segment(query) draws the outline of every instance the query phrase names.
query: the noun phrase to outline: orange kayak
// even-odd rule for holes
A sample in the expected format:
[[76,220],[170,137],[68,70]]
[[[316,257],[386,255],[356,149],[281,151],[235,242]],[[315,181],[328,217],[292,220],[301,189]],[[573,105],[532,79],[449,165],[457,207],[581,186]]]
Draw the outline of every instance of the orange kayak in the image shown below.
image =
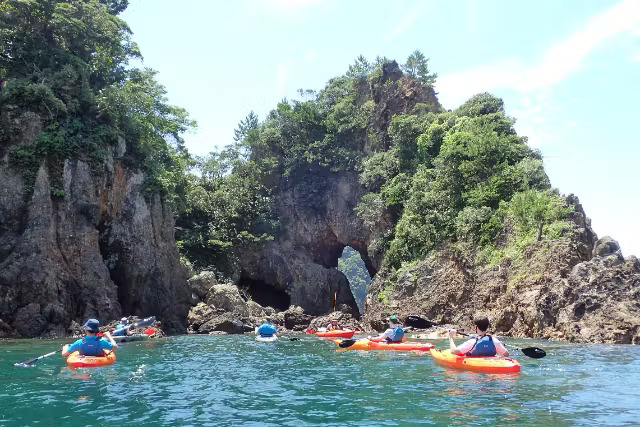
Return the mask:
[[316,336],[320,337],[329,338],[352,338],[355,332],[356,331],[348,330],[333,330],[335,331],[317,332],[316,331]]
[[68,356],[66,361],[68,366],[75,368],[99,367],[114,364],[116,360],[116,356],[114,351],[110,352],[107,356],[100,357],[94,356],[86,356],[80,355],[77,351],[72,353]]
[[432,349],[430,353],[434,360],[440,364],[452,368],[489,373],[520,373],[521,367],[518,361],[513,359],[496,356],[490,357],[471,357],[463,355],[455,355],[451,354],[450,350],[441,350]]
[[[366,339],[358,340],[352,345],[344,348],[346,350],[362,350],[367,351],[371,350],[402,351],[429,351],[435,347],[430,343],[409,342],[395,343],[390,343],[373,341]],[[341,340],[335,340],[335,344],[340,344]]]

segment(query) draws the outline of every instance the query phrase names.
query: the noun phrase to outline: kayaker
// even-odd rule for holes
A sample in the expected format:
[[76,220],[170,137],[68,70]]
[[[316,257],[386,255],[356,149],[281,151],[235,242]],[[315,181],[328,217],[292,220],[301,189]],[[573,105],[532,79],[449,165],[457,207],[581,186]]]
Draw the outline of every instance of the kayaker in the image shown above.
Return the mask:
[[486,315],[476,315],[473,321],[476,331],[477,336],[466,341],[459,346],[456,346],[453,340],[456,330],[449,330],[450,350],[452,354],[461,354],[474,357],[486,357],[495,356],[498,352],[504,356],[509,356],[509,352],[497,338],[487,334],[490,322]]
[[326,327],[326,331],[343,330],[343,327],[339,324],[337,319],[332,319],[330,324]]
[[113,332],[113,336],[124,336],[131,335],[132,333],[129,328],[126,327],[128,322],[128,320],[125,316],[121,319],[121,323],[117,324],[114,331]]
[[385,341],[388,343],[397,343],[402,342],[406,340],[405,336],[405,332],[397,316],[393,315],[387,319],[389,323],[389,328],[382,334],[378,337],[370,338],[375,341]]
[[66,357],[73,352],[78,351],[80,355],[89,356],[104,356],[106,351],[114,351],[118,349],[118,345],[113,339],[109,332],[104,332],[107,339],[98,337],[96,334],[100,332],[99,325],[99,321],[96,319],[88,319],[83,328],[86,332],[86,336],[82,339],[77,340],[72,344],[63,346],[62,351],[62,356]]
[[269,317],[265,318],[264,322],[261,326],[257,328],[256,333],[260,335],[262,337],[271,337],[277,334],[277,328],[273,324],[272,325]]

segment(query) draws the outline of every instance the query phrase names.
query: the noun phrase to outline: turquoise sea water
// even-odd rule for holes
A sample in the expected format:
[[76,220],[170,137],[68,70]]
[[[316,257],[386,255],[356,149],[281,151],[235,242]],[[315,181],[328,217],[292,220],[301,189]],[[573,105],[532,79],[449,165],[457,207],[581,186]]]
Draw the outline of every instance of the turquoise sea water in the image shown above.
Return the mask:
[[[258,343],[251,335],[222,337],[184,336],[151,341],[121,344],[115,365],[103,368],[70,370],[58,354],[39,361],[32,368],[17,368],[13,364],[60,348],[62,341],[28,340],[0,342],[0,426],[55,425],[83,426],[90,425],[209,425],[213,426],[396,425],[638,425],[640,421],[640,348],[635,346],[583,345],[538,341],[504,340],[521,347],[538,346],[547,350],[547,358],[536,360],[517,353],[523,369],[520,375],[487,375],[448,369],[435,365],[428,353],[410,353],[337,351],[335,344],[302,334],[299,341],[281,340],[275,343]],[[435,341],[436,348],[445,348],[445,341]]]

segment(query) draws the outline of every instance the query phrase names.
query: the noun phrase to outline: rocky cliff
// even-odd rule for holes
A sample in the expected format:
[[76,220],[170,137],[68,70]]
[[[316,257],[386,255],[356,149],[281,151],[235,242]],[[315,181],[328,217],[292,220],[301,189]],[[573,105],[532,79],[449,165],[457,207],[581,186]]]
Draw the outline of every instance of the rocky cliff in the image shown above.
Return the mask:
[[623,259],[617,242],[607,236],[598,240],[576,197],[568,196],[567,203],[575,208],[572,217],[573,231],[560,240],[538,242],[526,250],[523,265],[516,265],[507,261],[491,267],[477,266],[469,254],[465,254],[450,245],[446,245],[418,264],[376,276],[370,286],[366,304],[365,322],[376,328],[382,328],[386,317],[394,313],[404,317],[411,315],[420,315],[438,324],[451,324],[473,331],[472,318],[477,311],[487,313],[492,321],[492,329],[501,335],[565,340],[573,342],[626,343],[640,344],[640,262],[634,255]]
[[[157,316],[165,329],[175,332],[185,331],[190,296],[175,243],[172,211],[158,196],[145,200],[142,174],[127,166],[123,159],[127,145],[121,140],[118,146],[109,149],[101,161],[66,160],[61,168],[51,168],[47,161],[39,167],[32,189],[25,181],[21,170],[11,163],[7,146],[1,147],[0,176],[0,337],[65,336],[73,320],[80,323],[89,317],[96,317],[104,323],[124,315]],[[28,114],[12,120],[15,142],[25,143],[39,135],[39,121],[37,116]]]
[[[284,310],[291,305],[300,306],[309,314],[316,316],[336,310],[350,311],[357,316],[358,309],[345,276],[337,270],[338,259],[347,245],[359,252],[371,276],[379,270],[383,254],[372,249],[370,244],[378,234],[392,223],[390,214],[383,214],[374,229],[365,226],[354,210],[367,190],[358,182],[359,172],[345,170],[334,172],[328,168],[310,167],[306,170],[299,170],[288,180],[277,180],[274,190],[283,231],[274,241],[261,245],[244,245],[234,250],[237,261],[232,279],[241,288],[245,289],[257,303]],[[426,111],[442,111],[432,88],[421,85],[413,79],[403,76],[396,61],[385,64],[380,75],[372,80],[359,82],[360,103],[367,99],[373,100],[370,130],[378,144],[387,149],[390,143],[388,128],[394,114],[411,112],[417,106]],[[365,153],[371,153],[371,141],[365,131],[349,136],[351,145]]]
[[[508,218],[485,217],[487,209],[493,216],[517,191],[552,192],[540,158],[516,134],[502,108],[502,101],[488,94],[479,94],[455,112],[443,112],[432,89],[404,76],[395,61],[383,65],[381,73],[354,82],[358,95],[351,104],[370,105],[367,131],[348,134],[350,147],[380,161],[377,173],[383,176],[387,165],[383,152],[402,157],[404,152],[422,151],[422,168],[410,191],[402,183],[402,173],[388,171],[393,180],[385,184],[389,193],[377,199],[377,217],[366,224],[354,211],[364,194],[381,190],[360,185],[360,170],[332,170],[316,166],[274,179],[272,185],[283,232],[268,244],[237,246],[233,281],[258,303],[283,310],[292,305],[300,306],[310,315],[318,316],[336,309],[357,312],[345,277],[336,270],[337,260],[346,245],[358,250],[372,278],[365,309],[365,327],[384,328],[384,319],[390,314],[423,316],[437,323],[470,328],[474,312],[483,311],[489,314],[495,330],[504,335],[560,339],[579,342],[640,343],[640,306],[638,302],[640,265],[635,257],[622,258],[616,242],[609,238],[598,240],[577,198],[555,196],[567,211],[568,228],[559,235],[543,236],[544,223],[540,223],[536,241],[522,241],[516,224],[500,224],[501,233],[490,236],[492,250],[502,253],[497,262],[479,259],[480,245],[450,231],[467,220],[472,230],[476,221],[488,229]],[[395,255],[414,262],[382,264],[386,256],[384,240],[397,239],[400,232],[405,233]],[[409,130],[416,122],[393,120],[394,115],[431,118],[432,126],[418,137]],[[395,125],[406,129],[392,136],[389,129]],[[463,205],[473,198],[473,208],[462,212]],[[415,240],[437,241],[432,248]],[[403,229],[399,231],[398,215],[404,215]],[[404,207],[393,206],[399,198],[406,202]],[[403,199],[408,191],[415,192],[412,200]],[[517,255],[504,257],[508,247]],[[407,215],[407,205],[411,203],[414,210]],[[446,147],[445,156],[439,155],[440,147]],[[523,157],[508,157],[520,151]],[[487,160],[474,163],[475,156]],[[488,147],[504,147],[504,152]],[[417,160],[403,158],[406,164]],[[475,143],[491,140],[491,144]]]

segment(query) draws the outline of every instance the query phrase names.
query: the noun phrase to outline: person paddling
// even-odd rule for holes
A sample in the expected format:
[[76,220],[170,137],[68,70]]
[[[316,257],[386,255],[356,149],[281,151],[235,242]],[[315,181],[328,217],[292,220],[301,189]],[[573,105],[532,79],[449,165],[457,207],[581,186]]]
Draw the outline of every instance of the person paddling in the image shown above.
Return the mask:
[[256,333],[265,338],[274,336],[277,332],[277,328],[272,324],[271,325],[270,318],[268,317],[266,318],[265,318],[264,322],[261,326],[257,328]]
[[127,328],[128,319],[124,316],[121,320],[121,323],[117,324],[114,331],[113,332],[113,336],[125,336],[130,335],[132,334],[130,328]]
[[388,318],[389,324],[389,328],[382,334],[379,337],[371,338],[372,340],[381,341],[385,341],[388,343],[397,343],[402,342],[406,340],[405,336],[405,332],[397,317],[398,316],[393,315]]
[[99,321],[96,319],[88,319],[83,328],[86,332],[86,336],[82,339],[77,340],[71,345],[67,344],[62,347],[62,356],[66,357],[77,350],[80,355],[89,356],[105,356],[105,351],[114,351],[118,349],[118,345],[113,339],[109,331],[105,332],[106,339],[98,337],[96,334],[100,332],[99,325]]
[[339,330],[343,330],[343,327],[339,324],[337,319],[332,319],[330,324],[326,327],[326,331],[332,331]]
[[449,337],[451,354],[460,354],[473,357],[488,357],[495,356],[498,352],[504,356],[509,356],[509,352],[496,337],[486,334],[489,327],[489,319],[484,315],[475,315],[473,322],[476,329],[477,337],[468,340],[456,348],[453,338],[456,332],[455,330],[449,330]]

